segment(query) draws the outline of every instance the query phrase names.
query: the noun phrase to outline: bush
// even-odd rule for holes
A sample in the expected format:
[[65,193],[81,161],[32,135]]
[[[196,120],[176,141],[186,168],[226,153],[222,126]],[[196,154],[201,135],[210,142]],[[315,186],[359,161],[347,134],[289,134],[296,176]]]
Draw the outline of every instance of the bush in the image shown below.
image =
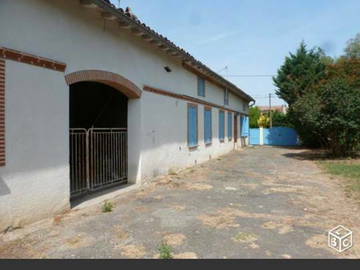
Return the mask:
[[318,143],[330,150],[333,156],[343,156],[354,155],[360,148],[360,90],[350,86],[345,79],[335,78],[330,80],[318,91],[309,92],[301,98],[292,106],[291,110],[292,118],[295,119],[299,134],[306,144],[311,143]]

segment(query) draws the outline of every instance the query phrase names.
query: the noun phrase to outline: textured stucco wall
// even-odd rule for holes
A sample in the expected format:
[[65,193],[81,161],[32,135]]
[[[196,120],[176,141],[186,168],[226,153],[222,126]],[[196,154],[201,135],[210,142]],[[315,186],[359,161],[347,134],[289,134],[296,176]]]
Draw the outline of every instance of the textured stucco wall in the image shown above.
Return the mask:
[[6,60],[6,166],[0,169],[0,231],[10,224],[14,226],[20,226],[30,221],[37,220],[61,211],[69,207],[69,169],[68,158],[69,154],[68,137],[68,129],[69,121],[68,110],[64,110],[68,103],[68,91],[64,91],[66,86],[62,73]]

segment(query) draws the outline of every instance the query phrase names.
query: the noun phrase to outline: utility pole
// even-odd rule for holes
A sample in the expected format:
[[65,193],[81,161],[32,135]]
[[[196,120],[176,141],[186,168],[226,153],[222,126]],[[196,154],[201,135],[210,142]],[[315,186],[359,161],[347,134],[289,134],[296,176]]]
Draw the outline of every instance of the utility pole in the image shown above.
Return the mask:
[[272,128],[272,103],[271,98],[272,100],[272,95],[273,94],[269,93],[269,112],[270,124],[270,128]]

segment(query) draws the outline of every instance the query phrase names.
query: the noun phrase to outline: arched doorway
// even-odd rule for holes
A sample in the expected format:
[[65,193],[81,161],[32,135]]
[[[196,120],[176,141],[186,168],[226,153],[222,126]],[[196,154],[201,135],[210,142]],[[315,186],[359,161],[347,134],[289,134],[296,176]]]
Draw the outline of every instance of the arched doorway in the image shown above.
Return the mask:
[[127,183],[128,177],[128,138],[127,134],[128,120],[128,102],[129,98],[139,98],[142,92],[133,84],[119,75],[102,71],[83,71],[70,74],[66,76],[66,81],[68,82],[70,90],[70,145],[70,191],[72,199],[82,196],[95,191]]

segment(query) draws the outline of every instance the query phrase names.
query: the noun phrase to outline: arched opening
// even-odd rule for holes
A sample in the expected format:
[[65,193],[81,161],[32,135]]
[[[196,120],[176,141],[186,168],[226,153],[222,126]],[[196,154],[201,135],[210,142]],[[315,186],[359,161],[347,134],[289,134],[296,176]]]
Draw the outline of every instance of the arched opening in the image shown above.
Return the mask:
[[81,82],[70,85],[70,128],[73,129],[81,128],[85,129],[98,128],[120,128],[127,129],[127,108],[128,98],[114,88],[101,83],[93,82]]
[[102,82],[88,81],[81,81],[70,84],[70,151],[70,184],[71,200],[87,194],[93,192],[118,185],[126,184],[128,180],[128,153],[127,144],[128,110],[128,96],[118,89]]

